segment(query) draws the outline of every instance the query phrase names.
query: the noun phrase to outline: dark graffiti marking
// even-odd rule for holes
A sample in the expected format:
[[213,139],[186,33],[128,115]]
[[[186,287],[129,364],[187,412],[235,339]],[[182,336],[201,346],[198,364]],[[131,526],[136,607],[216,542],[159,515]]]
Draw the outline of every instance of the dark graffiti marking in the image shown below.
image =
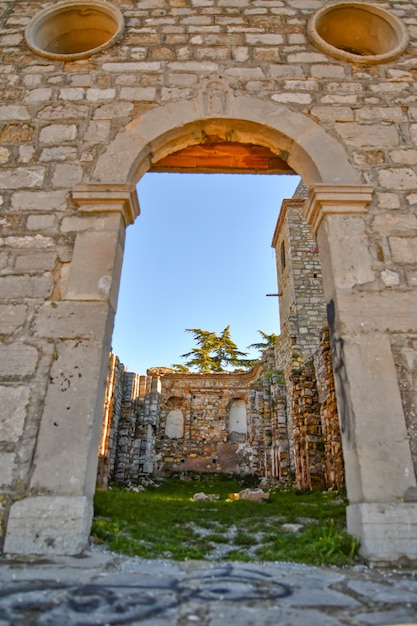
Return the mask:
[[0,623],[16,626],[104,626],[133,625],[157,616],[169,615],[169,611],[189,602],[211,603],[216,602],[241,603],[251,601],[277,600],[291,595],[292,591],[289,586],[277,581],[271,576],[253,569],[226,564],[209,570],[207,574],[176,580],[148,580],[142,575],[131,574],[129,583],[117,582],[117,576],[113,577],[114,585],[106,578],[103,582],[81,585],[73,585],[55,582],[11,583],[0,589]]
[[327,316],[330,332],[330,339],[334,374],[337,397],[337,402],[341,431],[347,438],[350,442],[352,438],[352,428],[354,416],[350,400],[350,388],[345,364],[344,349],[344,339],[341,337],[337,337],[335,325],[336,318],[335,305],[333,299],[327,303]]

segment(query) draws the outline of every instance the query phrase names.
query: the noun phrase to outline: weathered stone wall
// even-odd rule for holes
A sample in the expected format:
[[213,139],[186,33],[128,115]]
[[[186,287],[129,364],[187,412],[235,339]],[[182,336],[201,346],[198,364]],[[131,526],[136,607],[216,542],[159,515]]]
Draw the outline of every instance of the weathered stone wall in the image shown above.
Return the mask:
[[293,434],[292,440],[295,471],[295,483],[298,488],[338,488],[344,485],[344,465],[340,430],[335,393],[328,328],[324,328],[319,337],[319,349],[301,367],[293,369],[288,380],[291,390],[291,410]]
[[[328,330],[322,330],[319,349],[299,370],[293,369],[286,386],[282,373],[272,368],[268,354],[252,372],[204,374],[176,373],[166,368],[152,368],[146,377],[124,371],[117,358],[111,356],[102,434],[103,448],[99,465],[107,470],[106,479],[121,484],[135,483],[145,474],[166,475],[183,471],[248,473],[267,479],[273,478],[279,484],[311,489],[344,486],[342,449],[335,396]],[[237,402],[239,407],[236,419],[230,419]],[[294,461],[295,472],[291,472],[290,453]],[[291,409],[292,421],[288,423],[288,409]],[[289,384],[292,396],[285,394]],[[101,480],[104,472],[98,472]]]
[[345,484],[344,463],[339,418],[338,414],[329,336],[327,327],[320,332],[320,345],[313,358],[317,388],[317,395],[320,408],[320,420],[322,439],[324,450],[324,470],[326,486],[339,488]]

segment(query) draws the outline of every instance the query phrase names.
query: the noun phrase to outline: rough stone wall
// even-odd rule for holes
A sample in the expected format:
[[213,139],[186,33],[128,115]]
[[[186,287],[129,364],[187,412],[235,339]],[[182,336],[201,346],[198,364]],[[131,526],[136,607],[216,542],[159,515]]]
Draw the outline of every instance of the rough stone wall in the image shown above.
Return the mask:
[[332,362],[330,340],[327,326],[320,334],[320,345],[313,358],[317,388],[317,397],[320,408],[320,420],[322,439],[324,450],[324,464],[325,486],[339,488],[345,484],[344,463],[339,418],[338,414]]
[[124,375],[124,367],[116,355],[110,353],[109,372],[107,379],[102,430],[99,448],[99,457],[97,473],[97,484],[99,487],[106,488],[108,484],[109,478],[113,473],[116,460],[117,441],[119,434],[119,425],[121,413],[121,406],[124,399],[123,389]]
[[320,330],[326,322],[326,311],[324,295],[322,270],[315,235],[301,213],[305,201],[304,197],[283,201],[272,244],[276,251],[277,270],[279,293],[280,339],[276,348],[277,367],[287,372],[294,366],[299,354],[309,357],[318,349]]
[[294,369],[290,377],[290,382],[292,386],[292,416],[295,470],[295,483],[298,488],[306,487],[310,489],[321,488],[325,485],[324,466],[324,447],[322,439],[322,433],[316,379],[312,360],[306,362],[301,370]]
[[251,424],[250,441],[252,457],[251,472],[256,475],[263,478],[276,478],[281,485],[287,485],[292,483],[289,469],[289,443],[288,434],[285,390],[281,375],[267,370],[251,386],[249,397],[249,405],[251,417]]
[[293,450],[295,473],[295,483],[298,488],[340,488],[345,484],[344,465],[340,427],[337,408],[328,328],[324,328],[319,337],[319,349],[299,368],[294,368],[291,373],[289,383],[291,387],[291,408],[293,435]]

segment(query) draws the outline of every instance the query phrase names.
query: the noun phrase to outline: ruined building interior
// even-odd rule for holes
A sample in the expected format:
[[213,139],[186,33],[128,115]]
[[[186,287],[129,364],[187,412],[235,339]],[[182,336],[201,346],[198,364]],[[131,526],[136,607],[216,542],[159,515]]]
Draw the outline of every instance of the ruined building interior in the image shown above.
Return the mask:
[[[0,540],[4,553],[26,555],[80,554],[87,544],[92,521],[99,446],[112,452],[99,467],[99,479],[127,481],[143,471],[171,472],[175,466],[222,468],[235,467],[307,486],[340,484],[344,477],[348,497],[347,528],[361,543],[361,555],[371,561],[396,562],[402,558],[417,560],[417,178],[417,16],[415,0],[0,0],[0,530]],[[308,195],[284,201],[275,235],[282,326],[280,345],[253,373],[215,376],[205,384],[204,377],[151,370],[145,379],[126,374],[118,429],[113,421],[100,445],[111,341],[127,227],[140,215],[137,181],[148,171],[207,171],[214,161],[219,171],[295,173],[302,178]],[[113,366],[116,387],[121,367]]]
[[322,283],[321,267],[314,233],[301,214],[307,191],[301,182],[294,199],[283,201],[272,244],[276,252],[281,327],[282,331],[276,346],[268,348],[259,364],[250,371],[211,373],[180,373],[168,368],[152,368],[143,376],[126,370],[115,354],[111,356],[99,455],[98,484],[104,488],[111,482],[124,485],[137,483],[144,475],[166,475],[188,471],[253,474],[282,486],[295,485],[299,488],[336,488],[344,485],[343,457],[330,353],[330,347]]

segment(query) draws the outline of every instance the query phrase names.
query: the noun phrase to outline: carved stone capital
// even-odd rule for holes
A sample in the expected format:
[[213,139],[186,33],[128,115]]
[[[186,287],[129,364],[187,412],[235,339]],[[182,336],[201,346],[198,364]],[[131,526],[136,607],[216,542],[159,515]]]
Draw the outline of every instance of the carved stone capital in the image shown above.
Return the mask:
[[79,208],[81,212],[92,213],[120,212],[123,217],[126,226],[134,223],[135,219],[140,213],[140,209],[136,190],[136,186],[132,183],[110,184],[90,183],[76,186],[72,192],[72,196],[75,203]]
[[308,195],[303,211],[303,215],[312,227],[316,234],[324,217],[330,214],[345,215],[360,214],[367,213],[369,204],[372,199],[373,186],[364,184],[358,185],[353,184],[343,185],[335,185],[322,183],[318,183],[313,185],[309,188]]

